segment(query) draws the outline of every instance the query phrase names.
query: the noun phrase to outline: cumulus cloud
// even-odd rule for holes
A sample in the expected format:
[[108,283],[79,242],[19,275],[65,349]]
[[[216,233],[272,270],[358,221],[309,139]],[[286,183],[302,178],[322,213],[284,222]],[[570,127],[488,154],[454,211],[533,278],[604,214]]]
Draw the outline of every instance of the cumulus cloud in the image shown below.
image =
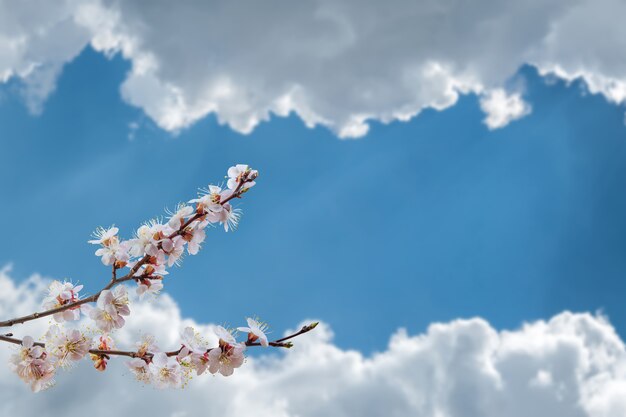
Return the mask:
[[[402,329],[393,334],[386,349],[370,356],[333,345],[333,334],[328,324],[322,324],[313,332],[297,340],[297,348],[274,355],[269,354],[252,358],[230,378],[204,376],[193,380],[185,389],[158,391],[135,382],[117,359],[104,375],[85,364],[61,375],[57,387],[35,395],[2,365],[0,369],[0,411],[2,415],[38,416],[51,414],[67,416],[153,415],[158,416],[315,416],[387,416],[488,417],[623,417],[626,413],[626,353],[624,344],[605,317],[565,312],[547,321],[532,322],[512,331],[497,331],[483,319],[456,320],[448,323],[432,324],[424,334],[412,336]],[[134,303],[129,325],[115,337],[121,345],[131,343],[140,328],[154,333],[164,346],[177,346],[179,330],[190,324],[208,334],[212,326],[181,317],[180,309],[169,296],[164,295],[153,303]],[[38,276],[17,284],[6,269],[0,272],[0,315],[4,317],[28,311],[39,304],[36,295],[46,286],[47,280]],[[44,332],[45,324],[30,324],[30,328],[18,327],[12,329],[16,334]],[[6,363],[12,347],[0,345],[0,363]]]
[[497,129],[505,126],[512,121],[520,118],[530,113],[532,107],[522,99],[519,93],[508,94],[504,89],[496,89],[482,96],[480,103],[481,108],[487,115],[483,122],[491,129]]
[[172,132],[183,129],[210,113],[239,132],[248,133],[272,114],[284,116],[295,112],[307,126],[325,125],[342,137],[358,137],[367,133],[370,121],[410,120],[426,108],[444,109],[455,103],[461,93],[475,93],[483,98],[483,110],[487,112],[486,124],[494,129],[530,111],[518,95],[505,95],[509,99],[497,100],[508,80],[523,63],[535,65],[542,74],[550,73],[569,80],[582,76],[592,92],[602,93],[612,102],[623,103],[626,98],[626,63],[621,57],[626,46],[626,27],[621,20],[626,13],[626,3],[620,0],[499,1],[463,2],[458,0],[369,2],[352,0],[276,1],[270,4],[249,0],[237,3],[97,0],[66,0],[52,3],[40,0],[29,0],[18,3],[0,0],[0,81],[14,77],[24,80],[24,93],[30,108],[37,111],[43,99],[54,90],[54,82],[64,64],[70,61],[87,45],[108,54],[120,53],[133,64],[120,90],[125,101],[140,108],[162,128]]
[[92,35],[88,28],[78,24],[72,19],[77,7],[74,1],[51,2],[43,0],[34,0],[25,2],[0,1],[0,82],[6,82],[14,77],[21,79],[23,87],[21,91],[30,110],[35,113],[41,111],[41,103],[54,91],[56,80],[64,64],[75,58],[90,41]]

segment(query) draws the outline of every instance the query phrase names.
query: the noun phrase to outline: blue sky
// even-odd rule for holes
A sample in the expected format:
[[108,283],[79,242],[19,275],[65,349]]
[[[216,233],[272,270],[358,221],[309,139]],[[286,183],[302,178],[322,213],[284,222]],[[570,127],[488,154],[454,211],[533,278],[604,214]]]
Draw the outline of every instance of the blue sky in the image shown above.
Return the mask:
[[[91,0],[0,2],[0,223],[4,238],[0,246],[0,317],[15,317],[37,310],[52,279],[80,281],[88,294],[105,286],[111,275],[87,242],[96,227],[118,225],[122,237],[129,239],[140,224],[196,196],[197,189],[223,181],[228,167],[241,162],[260,170],[259,184],[236,205],[245,212],[236,233],[210,229],[202,251],[166,276],[165,293],[151,300],[133,300],[124,326],[112,333],[116,348],[132,351],[141,335],[152,334],[162,350],[187,344],[180,332],[191,326],[210,348],[217,346],[216,325],[241,326],[249,315],[268,321],[275,337],[318,319],[315,330],[297,338],[294,349],[246,349],[246,359],[231,377],[184,374],[184,389],[156,389],[165,379],[155,360],[138,376],[116,352],[105,373],[97,373],[89,356],[67,372],[54,363],[56,386],[35,395],[28,386],[38,374],[24,374],[10,363],[29,364],[12,344],[0,349],[0,389],[0,415],[41,416],[53,411],[62,417],[128,415],[234,417],[365,417],[417,415],[427,417],[622,417],[626,416],[626,120],[625,1],[613,0],[356,1],[352,0],[198,2]],[[46,361],[61,353],[45,335],[53,321],[47,318],[9,327],[15,338],[30,336],[46,343]],[[89,316],[60,329],[78,328],[87,339],[101,335]],[[179,370],[179,358],[170,357],[168,367]]]
[[[169,275],[166,286],[185,314],[199,320],[236,324],[252,313],[270,322],[276,334],[305,318],[320,318],[332,325],[338,346],[369,352],[384,349],[390,334],[400,326],[419,333],[430,323],[480,315],[497,328],[513,328],[528,320],[547,318],[564,310],[606,312],[622,337],[626,334],[626,275],[626,197],[626,131],[623,107],[608,103],[603,96],[588,94],[583,82],[541,78],[533,67],[522,67],[514,79],[525,81],[524,98],[532,105],[533,113],[499,130],[486,129],[476,95],[463,96],[457,105],[443,111],[428,110],[408,122],[374,123],[365,138],[343,141],[324,127],[307,128],[298,117],[273,118],[247,135],[239,134],[208,116],[176,136],[160,129],[142,111],[123,102],[118,88],[131,67],[118,54],[110,60],[88,48],[66,67],[40,115],[32,116],[21,101],[18,81],[0,87],[0,213],[5,239],[0,256],[0,264],[13,263],[14,275],[23,279],[35,271],[56,278],[68,277],[96,290],[109,276],[86,242],[95,226],[116,224],[127,238],[140,223],[194,196],[197,188],[221,179],[229,165],[248,162],[262,173],[257,186],[240,205],[245,214],[236,234],[211,229],[202,252]],[[131,122],[140,125],[129,140]]]

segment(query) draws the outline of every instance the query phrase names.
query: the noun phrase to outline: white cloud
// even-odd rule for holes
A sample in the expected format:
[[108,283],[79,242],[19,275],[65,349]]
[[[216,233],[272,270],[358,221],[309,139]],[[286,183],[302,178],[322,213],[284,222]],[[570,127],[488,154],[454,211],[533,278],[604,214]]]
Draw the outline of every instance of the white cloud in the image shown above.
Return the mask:
[[[606,319],[600,316],[564,312],[547,321],[536,321],[513,331],[497,331],[482,319],[459,320],[431,325],[423,335],[411,336],[401,329],[392,336],[385,351],[369,356],[334,346],[332,330],[325,324],[298,340],[295,349],[277,354],[252,358],[230,378],[204,376],[193,380],[184,390],[158,391],[135,382],[117,360],[104,375],[86,365],[61,375],[57,386],[43,393],[33,394],[4,366],[0,366],[0,414],[25,416],[58,415],[68,416],[152,415],[159,416],[315,416],[387,416],[478,417],[623,417],[626,413],[626,353],[624,344]],[[130,324],[117,337],[120,344],[130,343],[140,328],[152,331],[165,346],[176,347],[178,331],[191,323],[203,332],[209,332],[211,325],[203,325],[182,317],[176,303],[165,294],[156,302],[134,304]],[[17,285],[4,269],[0,274],[0,318],[27,311],[37,305],[36,296],[47,281],[37,276]],[[12,330],[17,334],[43,332],[42,323],[28,329],[18,327]],[[0,362],[5,364],[12,347],[0,346]]]
[[[27,102],[34,111],[54,88],[55,77],[87,44],[107,54],[121,52],[133,65],[121,88],[123,99],[140,108],[163,129],[177,131],[212,113],[236,130],[247,133],[273,113],[282,116],[295,112],[308,126],[325,125],[342,137],[358,137],[367,133],[369,121],[409,120],[426,108],[444,109],[456,103],[459,94],[471,92],[493,98],[523,63],[534,65],[543,73],[553,73],[565,79],[585,78],[592,92],[599,92],[617,104],[626,100],[626,62],[621,58],[626,48],[626,27],[623,23],[626,5],[622,0],[497,1],[461,2],[457,0],[376,2],[351,0],[279,1],[269,4],[251,0],[236,3],[94,0],[68,0],[52,3],[40,0],[17,2],[0,0],[0,81],[15,77],[24,79]],[[513,113],[485,105],[489,127],[503,126]]]
[[530,113],[532,107],[522,99],[519,93],[508,94],[504,89],[495,89],[483,96],[480,101],[481,108],[487,115],[483,122],[491,129],[496,129],[504,127],[512,121],[520,118]]
[[20,78],[23,82],[22,92],[26,103],[31,111],[35,113],[40,112],[42,102],[54,91],[56,80],[64,64],[74,59],[91,39],[91,33],[88,28],[77,24],[73,18],[76,8],[76,1],[67,1],[51,2],[43,0],[33,0],[24,2],[0,1],[0,81],[5,82],[14,77]]

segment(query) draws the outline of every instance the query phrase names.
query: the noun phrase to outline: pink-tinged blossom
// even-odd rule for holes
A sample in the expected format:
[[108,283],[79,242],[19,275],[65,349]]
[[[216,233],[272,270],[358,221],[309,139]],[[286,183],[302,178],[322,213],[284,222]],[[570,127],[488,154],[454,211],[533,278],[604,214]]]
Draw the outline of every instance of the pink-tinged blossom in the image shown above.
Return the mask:
[[157,295],[163,289],[163,284],[161,279],[151,279],[143,278],[138,280],[138,286],[136,290],[137,295],[139,295],[141,299],[147,294]]
[[118,262],[119,267],[126,265],[130,258],[129,249],[130,251],[130,243],[127,241],[120,242],[116,240],[107,246],[104,246],[96,250],[95,255],[100,257],[103,264],[107,266],[113,265],[113,263]]
[[22,342],[22,346],[19,351],[10,358],[10,364],[15,373],[25,382],[29,384],[33,392],[38,392],[49,387],[54,383],[53,379],[55,371],[55,367],[50,361],[44,348],[40,346],[36,346],[32,337],[26,335]]
[[237,343],[235,338],[231,332],[222,326],[217,326],[214,330],[215,334],[218,336],[220,343],[224,342],[225,343],[233,345]]
[[147,251],[147,247],[150,245],[154,246],[155,251],[157,243],[154,239],[155,233],[150,225],[143,224],[136,232],[136,238],[131,240],[131,247],[130,252],[132,256],[136,257],[140,257],[144,255]]
[[198,376],[205,372],[208,366],[208,357],[207,348],[205,344],[192,327],[186,327],[181,334],[181,348],[177,356],[177,359],[181,365],[194,369]]
[[241,216],[241,209],[235,209],[228,203],[223,205],[224,210],[222,212],[219,220],[223,225],[226,232],[230,230],[236,230]]
[[169,227],[175,230],[180,229],[185,222],[187,218],[191,216],[194,212],[194,208],[190,206],[183,205],[179,205],[176,212],[172,214],[168,222]]
[[126,365],[131,371],[137,380],[147,384],[151,382],[152,375],[149,368],[148,364],[143,359],[139,358],[135,358],[126,362]]
[[115,348],[115,343],[111,336],[107,334],[103,334],[94,338],[92,342],[92,347],[95,349],[106,351],[107,350],[111,350]]
[[139,228],[136,233],[136,238],[130,241],[130,254],[135,257],[140,257],[144,255],[154,256],[158,256],[160,251],[159,246],[164,240],[168,240],[167,236],[171,235],[175,230],[170,227],[166,224],[162,224],[157,220],[153,219]]
[[130,314],[129,301],[127,290],[124,285],[118,285],[109,293],[113,296],[110,300],[110,304],[114,306],[117,313],[124,316],[128,316]]
[[95,239],[87,241],[92,244],[98,244],[104,246],[108,246],[119,241],[117,234],[120,230],[116,227],[113,226],[107,229],[100,227],[94,231],[93,235]]
[[[92,346],[94,350],[95,349],[103,351],[108,351],[114,349],[114,342],[112,338],[108,335],[101,335],[93,340]],[[106,356],[99,354],[90,354],[91,358],[94,363],[94,368],[99,371],[105,371],[107,366],[108,360]]]
[[214,374],[218,372],[224,376],[229,376],[233,374],[235,368],[240,367],[244,361],[244,357],[245,343],[237,343],[232,333],[221,326],[217,326],[215,332],[219,339],[219,346],[211,350],[208,354],[208,358],[209,364],[208,368],[210,373]]
[[174,265],[179,263],[184,253],[184,246],[186,242],[182,237],[176,236],[175,238],[164,241],[169,243],[167,245],[163,244],[163,248],[164,252],[168,255],[167,262],[167,266],[170,267]]
[[106,246],[108,247],[103,247],[96,250],[95,255],[101,258],[102,263],[106,266],[113,265],[116,259],[117,246]]
[[[43,302],[43,308],[49,310],[61,307],[79,300],[79,292],[84,287],[81,285],[75,285],[70,282],[62,282],[54,280],[50,285],[48,289],[48,294]],[[53,315],[54,320],[60,323],[66,321],[78,320],[80,317],[81,306],[77,306],[57,313]]]
[[196,203],[198,207],[199,212],[208,214],[209,216],[214,215],[222,211],[222,203],[229,195],[230,197],[232,191],[228,190],[222,190],[221,187],[213,185],[209,185],[207,190],[201,189],[201,192],[197,198],[189,201],[189,203]]
[[124,326],[125,322],[124,318],[109,309],[94,308],[90,313],[90,318],[96,322],[97,327],[101,330],[105,332],[109,332],[114,329],[118,329]]
[[241,216],[241,210],[233,208],[230,203],[225,203],[221,205],[222,209],[218,212],[208,212],[206,215],[206,221],[213,223],[219,223],[223,224],[225,231],[234,230],[236,229]]
[[148,353],[156,353],[160,351],[159,347],[157,346],[155,336],[148,334],[143,334],[141,341],[136,343],[137,349],[137,354],[142,357]]
[[201,247],[201,245],[204,241],[206,237],[206,233],[203,227],[200,229],[196,229],[191,232],[192,233],[191,238],[188,244],[187,248],[190,255],[196,255]]
[[[134,275],[136,277],[143,277],[151,279],[160,279],[158,278],[169,274],[166,269],[163,259],[161,263],[158,263],[160,259],[155,259],[156,263],[152,263],[144,264],[140,267]],[[128,264],[130,268],[135,266],[136,262],[132,262]]]
[[[248,178],[255,178],[259,173],[255,170],[251,170],[248,165],[238,164],[228,169],[228,180],[227,185],[229,189],[234,190],[241,181]],[[247,189],[252,187],[256,184],[253,180],[249,182],[247,182],[243,185],[243,189]]]
[[238,330],[244,332],[248,333],[248,341],[253,342],[259,341],[260,344],[264,347],[268,347],[269,345],[268,339],[265,333],[268,328],[267,324],[258,321],[251,318],[247,318],[248,327],[239,327]]
[[110,229],[98,228],[94,233],[95,239],[87,241],[92,244],[101,245],[101,247],[96,250],[95,254],[100,257],[103,264],[108,266],[113,265],[116,261],[120,263],[120,266],[124,266],[125,264],[130,258],[129,252],[130,248],[130,243],[125,241],[121,243],[117,235],[119,230],[115,227],[108,228]]
[[90,346],[90,342],[78,329],[73,329],[66,333],[62,332],[57,326],[51,326],[46,334],[48,351],[56,358],[59,365],[64,366],[69,365],[69,361],[77,361],[81,359],[88,353]]
[[186,327],[181,334],[181,343],[182,347],[177,357],[181,359],[191,353],[196,352],[200,350],[201,341],[199,337],[195,331],[192,327]]
[[132,243],[129,241],[123,241],[119,243],[119,244],[115,253],[116,265],[119,268],[124,267],[129,261],[131,257],[130,251]]
[[210,362],[208,356],[209,352],[208,351],[201,355],[197,355],[192,357],[192,367],[195,369],[198,376],[203,374],[203,373],[207,371]]
[[103,290],[97,300],[96,307],[91,310],[90,317],[95,321],[97,326],[104,332],[109,332],[114,329],[122,328],[125,323],[123,316],[128,316],[130,313],[128,295],[125,286],[121,285],[112,290]]
[[208,354],[209,366],[208,368],[210,373],[214,374],[218,372],[224,376],[229,376],[233,374],[234,370],[242,365],[244,361],[244,355],[245,345],[243,344],[229,345],[231,344],[220,343],[220,346],[212,349]]
[[175,387],[180,387],[182,380],[182,373],[179,364],[175,361],[169,361],[167,356],[164,352],[160,352],[153,355],[152,362],[150,365],[150,369],[152,374],[152,380],[158,388]]

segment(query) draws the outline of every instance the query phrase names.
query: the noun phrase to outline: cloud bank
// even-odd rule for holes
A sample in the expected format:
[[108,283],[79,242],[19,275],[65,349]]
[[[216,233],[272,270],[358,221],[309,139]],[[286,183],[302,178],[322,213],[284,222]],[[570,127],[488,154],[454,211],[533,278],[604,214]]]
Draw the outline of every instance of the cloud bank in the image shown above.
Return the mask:
[[55,81],[63,66],[74,59],[86,45],[107,54],[121,53],[132,64],[120,92],[127,102],[140,108],[162,128],[175,133],[211,113],[238,132],[248,133],[273,114],[281,116],[296,113],[307,126],[325,125],[342,137],[359,137],[367,133],[370,121],[407,121],[427,108],[444,109],[455,104],[461,93],[479,94],[489,128],[498,128],[528,113],[531,108],[522,101],[522,92],[506,83],[523,63],[536,66],[542,74],[551,73],[568,80],[582,76],[592,92],[599,92],[612,102],[623,103],[626,98],[626,62],[621,58],[626,47],[626,27],[623,23],[626,5],[622,0],[495,1],[467,2],[455,0],[434,0],[381,2],[348,0],[274,1],[269,3],[246,0],[239,2],[126,2],[114,0],[0,1],[0,80],[21,79],[26,102],[32,111],[40,111],[43,100],[54,90]]
[[[177,417],[190,416],[362,416],[503,417],[623,417],[626,413],[626,353],[624,344],[607,320],[600,316],[564,312],[547,321],[529,323],[514,331],[497,331],[481,318],[432,324],[424,334],[412,336],[402,329],[393,334],[386,349],[371,356],[338,347],[332,343],[333,334],[328,324],[321,324],[316,331],[298,339],[295,348],[277,355],[263,355],[252,358],[230,378],[205,376],[194,379],[185,389],[159,391],[136,382],[117,359],[103,375],[90,368],[88,363],[60,375],[58,385],[40,394],[33,394],[5,365],[12,347],[0,345],[0,415],[47,416],[53,409],[55,415],[73,416],[148,415]],[[115,336],[120,346],[135,340],[140,329],[154,333],[163,346],[176,347],[179,331],[189,324],[208,335],[212,326],[181,317],[179,308],[169,296],[165,295],[153,302],[135,303],[129,324]],[[18,285],[4,269],[0,274],[0,317],[28,312],[38,305],[38,296],[48,281],[36,275]],[[19,327],[12,329],[16,334],[44,332],[45,323],[31,323],[29,328]]]

